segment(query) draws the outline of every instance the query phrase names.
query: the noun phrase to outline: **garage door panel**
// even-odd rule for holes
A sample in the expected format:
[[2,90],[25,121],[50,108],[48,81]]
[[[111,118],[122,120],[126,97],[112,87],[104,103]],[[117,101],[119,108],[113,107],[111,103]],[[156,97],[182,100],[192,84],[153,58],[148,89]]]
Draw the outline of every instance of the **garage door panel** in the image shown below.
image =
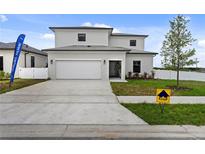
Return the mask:
[[56,79],[101,79],[101,61],[99,60],[59,60],[61,61],[56,61]]

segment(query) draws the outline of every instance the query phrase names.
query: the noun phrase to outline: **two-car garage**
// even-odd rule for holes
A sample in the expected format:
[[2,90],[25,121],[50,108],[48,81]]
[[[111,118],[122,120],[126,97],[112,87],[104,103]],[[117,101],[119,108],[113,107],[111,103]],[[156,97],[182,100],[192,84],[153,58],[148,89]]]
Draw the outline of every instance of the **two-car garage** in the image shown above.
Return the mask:
[[55,67],[56,72],[55,73],[56,79],[101,79],[102,77],[102,64],[101,60],[56,60],[55,65],[56,69]]
[[75,80],[75,79],[79,80],[84,79],[109,80],[110,78],[109,73],[110,75],[109,69],[109,65],[110,61],[121,61],[121,80],[125,80],[125,64],[126,52],[124,49],[111,47],[90,47],[82,46],[84,47],[76,46],[72,47],[68,46],[69,47],[65,47],[43,50],[48,53],[48,68],[49,78],[55,80],[68,79]]

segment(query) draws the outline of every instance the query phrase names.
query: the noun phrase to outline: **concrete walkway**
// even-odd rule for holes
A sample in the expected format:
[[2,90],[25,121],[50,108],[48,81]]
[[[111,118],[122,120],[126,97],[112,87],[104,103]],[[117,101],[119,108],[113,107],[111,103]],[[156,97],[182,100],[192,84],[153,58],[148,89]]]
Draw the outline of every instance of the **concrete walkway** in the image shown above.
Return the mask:
[[112,92],[109,81],[95,80],[51,80],[46,82],[41,83],[28,87],[17,90],[4,94],[0,95],[0,124],[98,124],[146,124],[143,120],[139,118],[122,106],[119,103],[116,97]]
[[173,139],[175,140],[180,139],[184,139],[188,140],[192,139],[205,139],[205,126],[201,126],[201,127],[185,125],[181,126],[167,125],[157,125],[153,126],[147,125],[0,125],[0,139]]
[[[205,104],[205,96],[171,96],[171,104]],[[118,99],[120,103],[156,103],[156,96],[117,96]]]

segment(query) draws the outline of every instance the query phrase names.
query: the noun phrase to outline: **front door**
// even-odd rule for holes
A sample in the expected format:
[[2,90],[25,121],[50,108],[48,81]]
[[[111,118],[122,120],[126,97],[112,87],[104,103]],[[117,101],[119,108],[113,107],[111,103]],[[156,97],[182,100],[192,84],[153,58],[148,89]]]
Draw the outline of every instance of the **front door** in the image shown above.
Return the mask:
[[121,78],[121,61],[117,60],[110,60],[109,63],[109,78]]
[[3,56],[0,56],[0,71],[3,71]]

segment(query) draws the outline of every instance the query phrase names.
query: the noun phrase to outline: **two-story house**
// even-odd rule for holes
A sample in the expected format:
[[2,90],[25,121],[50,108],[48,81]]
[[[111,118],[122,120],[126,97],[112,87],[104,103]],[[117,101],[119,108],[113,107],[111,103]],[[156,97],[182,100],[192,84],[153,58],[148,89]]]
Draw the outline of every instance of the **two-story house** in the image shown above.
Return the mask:
[[125,34],[123,33],[113,33],[113,28],[91,27],[49,27],[55,34],[55,48],[44,49],[48,54],[48,59],[49,77],[52,79],[101,79],[106,80],[111,78],[114,79],[120,79],[124,82],[127,72],[142,73],[146,72],[150,73],[153,67],[153,57],[156,53],[144,51],[144,44],[145,39],[148,35]]

